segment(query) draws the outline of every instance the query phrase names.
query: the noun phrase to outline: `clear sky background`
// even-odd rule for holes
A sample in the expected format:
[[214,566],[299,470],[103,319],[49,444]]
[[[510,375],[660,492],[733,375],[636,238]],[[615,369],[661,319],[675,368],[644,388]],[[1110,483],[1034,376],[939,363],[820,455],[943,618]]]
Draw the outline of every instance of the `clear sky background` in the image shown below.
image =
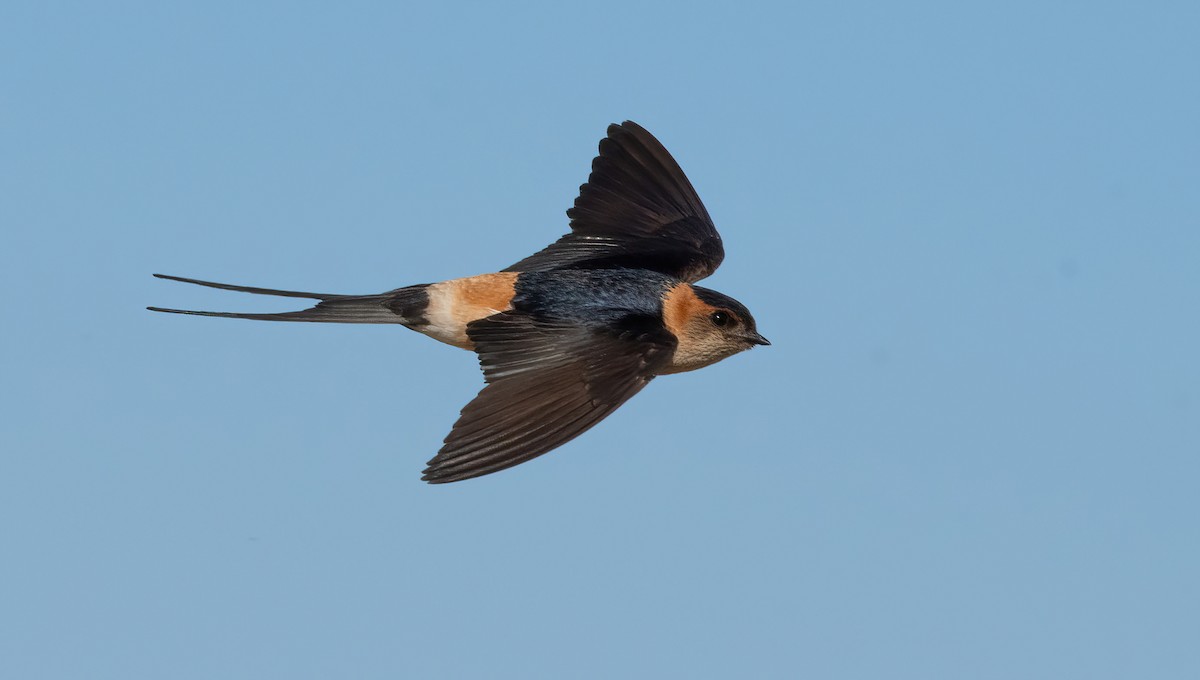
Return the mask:
[[[1054,678],[1200,678],[1200,12],[1194,3],[783,3],[770,5],[497,3],[8,3],[0,4],[0,280],[4,293],[0,363],[0,676],[7,678]],[[243,311],[292,310],[294,303],[153,280],[152,272],[303,290],[360,294],[500,269],[555,239],[608,123],[638,120],[666,143],[692,179],[725,237],[727,262],[706,284],[744,301],[774,344],[692,374],[662,377],[586,436],[541,459],[494,476],[437,488],[419,482],[419,472],[482,381],[474,357],[398,327],[264,323],[155,315],[145,305]]]

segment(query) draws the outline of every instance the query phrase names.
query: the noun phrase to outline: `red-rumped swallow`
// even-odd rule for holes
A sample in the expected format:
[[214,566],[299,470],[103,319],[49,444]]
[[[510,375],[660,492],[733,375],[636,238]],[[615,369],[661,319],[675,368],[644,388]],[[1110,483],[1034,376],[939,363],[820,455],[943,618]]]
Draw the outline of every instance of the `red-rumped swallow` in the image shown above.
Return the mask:
[[609,127],[569,216],[571,232],[541,251],[497,273],[410,286],[375,295],[335,295],[231,285],[156,274],[160,278],[249,293],[315,299],[317,306],[301,311],[266,314],[191,311],[150,307],[152,311],[257,320],[399,324],[442,342],[477,352],[487,385],[468,403],[421,478],[431,483],[447,483],[489,474],[524,462],[555,449],[595,425],[659,375],[695,370],[756,346],[771,344],[757,331],[755,320],[743,304],[719,292],[693,285],[714,272],[725,257],[720,235],[690,182],[667,150],[643,127],[629,121]]

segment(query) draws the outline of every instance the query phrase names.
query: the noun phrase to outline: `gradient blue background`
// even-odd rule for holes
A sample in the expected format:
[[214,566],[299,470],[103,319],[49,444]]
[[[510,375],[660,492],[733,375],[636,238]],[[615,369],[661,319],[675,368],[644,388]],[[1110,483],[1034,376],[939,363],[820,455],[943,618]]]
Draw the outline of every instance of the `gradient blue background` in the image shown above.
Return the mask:
[[[9,1],[0,6],[0,282],[3,292],[0,489],[0,675],[7,678],[1200,678],[1200,87],[1200,12],[1194,3],[839,3],[718,6],[340,3],[71,4]],[[606,125],[630,117],[657,134],[689,173],[724,235],[729,259],[708,284],[747,303],[774,344],[693,374],[662,378],[584,438],[521,468],[459,485],[427,487],[417,477],[481,381],[474,357],[397,327],[275,324],[151,315],[145,305],[271,312],[294,304],[153,280],[152,271],[301,290],[361,293],[499,269],[556,239]]]

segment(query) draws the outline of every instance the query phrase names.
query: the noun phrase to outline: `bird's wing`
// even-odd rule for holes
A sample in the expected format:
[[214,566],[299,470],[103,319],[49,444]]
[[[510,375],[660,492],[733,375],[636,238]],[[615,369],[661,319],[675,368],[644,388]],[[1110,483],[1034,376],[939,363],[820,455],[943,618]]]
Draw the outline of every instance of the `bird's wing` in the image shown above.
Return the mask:
[[638,124],[629,121],[608,127],[607,137],[602,139],[587,182],[582,186],[573,208],[567,211],[572,231],[541,251],[509,267],[506,271],[537,271],[568,268],[641,268],[661,272],[691,283],[714,273],[724,257],[721,239],[704,206],[684,172],[660,142]]
[[475,399],[466,405],[438,454],[429,462],[422,479],[431,483],[452,482],[488,474],[522,463],[560,446],[595,425],[646,385],[675,349],[674,337],[652,322],[625,324],[622,332],[586,327],[574,322],[538,320],[524,312],[509,311],[470,323],[467,332],[476,347],[487,384]]

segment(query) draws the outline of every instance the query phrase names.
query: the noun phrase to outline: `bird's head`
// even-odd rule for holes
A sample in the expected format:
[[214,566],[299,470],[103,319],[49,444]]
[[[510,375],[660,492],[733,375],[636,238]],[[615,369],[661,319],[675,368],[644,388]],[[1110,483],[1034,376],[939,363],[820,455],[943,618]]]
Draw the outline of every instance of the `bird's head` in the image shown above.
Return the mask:
[[676,337],[678,344],[669,372],[673,373],[698,369],[758,345],[770,345],[769,341],[758,333],[755,320],[747,308],[735,299],[713,290],[681,283],[670,290],[664,300],[664,324]]

